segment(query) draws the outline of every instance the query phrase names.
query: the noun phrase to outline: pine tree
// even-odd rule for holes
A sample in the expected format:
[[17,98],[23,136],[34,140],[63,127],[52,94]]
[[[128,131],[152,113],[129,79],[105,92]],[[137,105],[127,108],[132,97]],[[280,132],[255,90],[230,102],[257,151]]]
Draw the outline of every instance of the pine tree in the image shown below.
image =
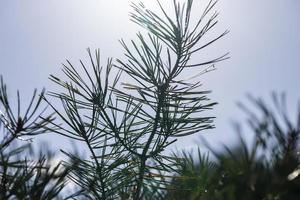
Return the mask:
[[[100,55],[97,49],[94,54],[89,50],[90,65],[80,61],[81,69],[77,68],[69,61],[62,67],[67,80],[52,75],[50,79],[63,88],[62,92],[52,92],[51,96],[60,100],[64,110],[58,109],[47,97],[47,101],[61,121],[51,123],[54,128],[48,128],[54,132],[79,141],[85,144],[92,158],[83,159],[71,153],[65,152],[72,161],[64,163],[73,169],[69,176],[82,190],[76,195],[90,199],[152,199],[162,197],[166,185],[169,180],[167,176],[175,170],[176,158],[165,153],[165,149],[182,137],[191,135],[207,129],[213,128],[213,117],[202,115],[203,111],[210,109],[216,104],[207,98],[208,91],[201,90],[200,75],[214,69],[214,64],[228,58],[226,54],[214,59],[197,63],[191,63],[193,56],[225,35],[227,30],[213,39],[201,45],[202,39],[217,23],[217,13],[212,11],[217,1],[210,1],[201,16],[197,17],[196,24],[192,18],[193,0],[186,0],[184,4],[173,0],[175,17],[166,11],[161,3],[157,1],[160,8],[160,14],[147,9],[143,3],[137,4],[132,4],[131,20],[146,30],[147,34],[137,33],[137,40],[131,40],[130,45],[123,40],[119,41],[125,50],[125,59],[109,59],[104,68],[100,63]],[[187,79],[181,75],[188,70],[197,75]],[[131,81],[120,83],[121,77],[125,77]]]
[[[213,11],[216,1],[211,0],[205,8],[201,16],[192,17],[193,0],[186,0],[182,3],[173,0],[174,18],[167,12],[162,3],[157,1],[161,13],[156,13],[150,10],[142,3],[132,5],[131,20],[144,29],[145,34],[137,33],[137,38],[128,44],[123,40],[119,41],[125,52],[125,59],[108,59],[104,68],[100,62],[100,54],[98,49],[93,54],[88,48],[89,64],[80,61],[81,68],[77,68],[69,60],[63,67],[65,80],[51,74],[50,79],[62,88],[45,96],[45,89],[39,95],[35,89],[32,99],[22,116],[20,96],[17,92],[17,108],[15,113],[7,96],[6,87],[1,78],[0,99],[0,123],[3,127],[4,136],[0,147],[1,159],[0,163],[1,199],[62,199],[62,192],[66,184],[66,176],[79,190],[63,199],[164,199],[172,175],[178,168],[178,157],[166,154],[166,149],[180,138],[213,128],[213,117],[204,115],[203,111],[209,110],[216,104],[207,97],[210,91],[202,90],[199,76],[215,69],[215,64],[228,58],[227,54],[202,62],[192,63],[194,56],[224,36],[227,31],[202,44],[202,38],[217,25],[217,13]],[[33,137],[48,132],[57,133],[82,143],[87,147],[90,157],[84,158],[76,154],[62,150],[69,160],[53,166],[51,159],[42,155],[37,159],[25,153]],[[55,114],[46,115],[45,109],[41,108],[46,101]],[[15,140],[25,142],[24,146],[14,147]],[[192,72],[193,76],[187,78],[183,76],[186,71]],[[53,102],[56,98],[60,101],[61,108]]]

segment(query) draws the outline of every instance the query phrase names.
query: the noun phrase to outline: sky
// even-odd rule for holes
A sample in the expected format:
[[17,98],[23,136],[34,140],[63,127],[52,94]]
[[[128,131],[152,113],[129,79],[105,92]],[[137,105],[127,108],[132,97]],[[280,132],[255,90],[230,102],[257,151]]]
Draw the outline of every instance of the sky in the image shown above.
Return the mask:
[[[198,140],[200,135],[208,140],[213,144],[230,143],[236,139],[231,127],[231,121],[236,120],[243,121],[245,115],[237,108],[236,103],[240,101],[245,102],[248,93],[254,96],[269,99],[271,92],[286,92],[288,99],[288,106],[293,118],[297,100],[300,96],[299,89],[300,81],[299,77],[300,71],[300,0],[220,0],[215,9],[220,13],[216,29],[212,31],[212,35],[216,35],[227,29],[231,32],[198,56],[204,58],[217,56],[223,53],[230,52],[230,59],[215,65],[218,69],[201,77],[205,89],[213,90],[209,97],[219,103],[210,114],[217,117],[215,121],[216,128],[201,134],[193,135],[176,143],[178,148],[187,148],[195,146],[194,141]],[[34,0],[0,0],[0,72],[8,86],[10,96],[14,100],[17,88],[21,91],[25,103],[29,98],[34,88],[41,89],[45,86],[49,92],[56,87],[48,78],[50,74],[60,75],[62,64],[67,58],[73,63],[78,63],[78,59],[87,59],[86,48],[100,49],[103,65],[108,57],[118,58],[123,56],[123,50],[118,40],[122,38],[126,41],[134,39],[137,31],[142,30],[138,26],[131,22],[128,14],[131,10],[129,0],[50,0],[46,1]],[[43,139],[50,142],[54,148],[63,148],[69,141],[62,137],[53,134],[49,134]],[[201,14],[201,7],[208,1],[202,0],[195,0],[194,15]],[[157,9],[153,0],[142,0],[151,9]],[[171,4],[165,3],[169,9]]]

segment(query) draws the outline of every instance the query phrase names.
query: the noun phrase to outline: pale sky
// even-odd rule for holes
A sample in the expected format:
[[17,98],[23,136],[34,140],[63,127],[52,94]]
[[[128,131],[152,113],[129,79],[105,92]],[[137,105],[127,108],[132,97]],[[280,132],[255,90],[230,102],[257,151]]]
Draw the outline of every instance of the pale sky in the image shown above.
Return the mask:
[[[215,124],[217,128],[201,135],[208,139],[212,142],[230,142],[234,140],[230,123],[233,119],[242,120],[245,116],[237,109],[236,102],[245,100],[245,94],[249,93],[259,97],[269,98],[271,91],[286,92],[291,112],[296,105],[296,100],[300,98],[299,88],[300,82],[300,0],[220,0],[216,8],[220,14],[218,27],[212,32],[212,36],[227,29],[231,32],[205,52],[199,56],[217,56],[223,53],[230,52],[231,59],[217,64],[217,70],[203,76],[204,89],[212,90],[211,99],[219,103],[211,113],[217,117]],[[67,58],[75,64],[80,59],[87,59],[86,48],[100,48],[103,65],[108,57],[122,57],[123,50],[118,41],[121,37],[127,40],[135,38],[135,34],[140,28],[129,20],[128,14],[130,10],[130,0],[50,0],[46,1],[34,0],[0,0],[0,73],[8,85],[11,96],[15,98],[15,91],[19,88],[23,97],[28,99],[34,88],[40,89],[44,87],[51,91],[55,85],[48,80],[49,74],[60,74],[61,65]],[[54,135],[48,135],[47,137],[55,147],[63,147],[67,141],[60,136]],[[198,136],[194,135],[178,143],[178,147],[190,147]],[[144,0],[145,4],[152,6],[155,0]],[[197,5],[207,1],[194,0]],[[200,7],[194,7],[195,16]]]

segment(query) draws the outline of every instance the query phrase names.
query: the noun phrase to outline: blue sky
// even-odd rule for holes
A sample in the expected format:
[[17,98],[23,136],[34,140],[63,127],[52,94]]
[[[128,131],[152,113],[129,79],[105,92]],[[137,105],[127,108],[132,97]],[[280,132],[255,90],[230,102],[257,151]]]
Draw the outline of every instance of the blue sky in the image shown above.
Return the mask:
[[[211,34],[221,33],[224,29],[229,29],[230,33],[203,53],[204,56],[216,56],[226,52],[230,52],[231,59],[217,65],[218,70],[204,75],[203,79],[204,89],[212,90],[211,99],[220,103],[211,113],[217,117],[216,122],[217,128],[201,135],[213,142],[230,142],[234,140],[230,123],[234,119],[242,120],[245,116],[237,109],[236,102],[245,100],[245,94],[249,93],[259,97],[269,98],[271,91],[286,92],[291,112],[296,107],[296,100],[300,98],[299,88],[300,82],[299,76],[300,72],[300,0],[220,0],[216,8],[220,12],[219,25]],[[140,29],[129,20],[130,0],[87,0],[50,0],[46,1],[34,0],[0,0],[0,71],[9,87],[11,98],[15,97],[15,91],[19,88],[26,101],[35,87],[40,89],[45,87],[49,90],[56,88],[48,79],[49,74],[60,74],[61,64],[67,59],[77,64],[79,59],[87,59],[85,48],[89,47],[93,49],[100,48],[104,63],[108,57],[121,58],[123,51],[118,41],[121,37],[127,40],[135,37],[135,32]],[[59,147],[64,146],[67,140],[55,135],[49,135],[45,137]],[[183,140],[178,143],[178,148],[190,146],[198,136],[194,136]],[[207,1],[194,0],[197,5],[194,9],[195,15],[200,11],[199,3]],[[144,0],[145,4],[151,7],[154,0]]]

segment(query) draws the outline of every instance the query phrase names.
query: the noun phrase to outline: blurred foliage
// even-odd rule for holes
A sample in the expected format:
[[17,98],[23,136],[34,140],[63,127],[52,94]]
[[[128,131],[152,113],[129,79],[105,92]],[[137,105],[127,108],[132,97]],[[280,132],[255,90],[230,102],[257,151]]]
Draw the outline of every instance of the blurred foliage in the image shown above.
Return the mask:
[[192,154],[184,153],[183,160],[180,160],[180,167],[176,176],[172,178],[172,182],[166,195],[166,199],[220,199],[237,200],[241,199],[287,200],[293,200],[300,199],[300,162],[299,147],[300,125],[300,109],[298,109],[296,122],[291,121],[289,115],[286,109],[285,95],[273,95],[274,109],[261,99],[255,99],[249,95],[249,100],[255,105],[257,112],[253,111],[240,103],[241,108],[249,115],[248,122],[250,129],[255,134],[253,144],[249,145],[242,136],[248,135],[242,131],[240,124],[235,125],[239,138],[239,142],[234,146],[224,145],[224,149],[220,152],[206,142],[206,145],[214,155],[215,160],[210,161],[199,152],[198,157],[193,157]]
[[[2,128],[2,139],[0,143],[0,199],[17,199],[22,200],[27,199],[42,200],[61,199],[60,193],[66,185],[66,176],[68,173],[68,168],[62,167],[60,163],[55,163],[51,156],[50,152],[44,145],[43,148],[45,154],[39,153],[39,155],[35,154],[31,144],[33,136],[47,132],[45,128],[53,119],[51,114],[45,117],[41,118],[41,115],[44,113],[45,109],[41,110],[42,104],[42,99],[44,95],[44,89],[39,95],[36,90],[35,90],[29,104],[25,110],[24,115],[22,115],[22,108],[19,92],[17,92],[17,98],[16,111],[11,108],[12,102],[8,99],[6,86],[1,76],[0,81],[0,128]],[[22,143],[21,147],[18,143]]]

